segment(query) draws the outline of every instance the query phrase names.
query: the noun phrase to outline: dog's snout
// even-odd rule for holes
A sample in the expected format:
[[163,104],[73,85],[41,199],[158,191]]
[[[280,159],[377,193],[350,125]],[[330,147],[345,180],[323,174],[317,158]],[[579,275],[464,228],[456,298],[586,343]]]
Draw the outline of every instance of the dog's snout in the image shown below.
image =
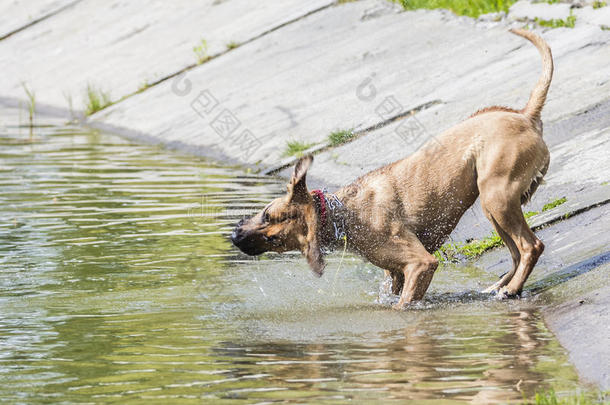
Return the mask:
[[233,244],[237,246],[244,238],[245,233],[242,227],[248,219],[247,217],[243,217],[237,224],[232,233],[230,238],[233,243]]
[[256,226],[253,226],[248,222],[250,218],[244,217],[235,227],[230,236],[231,242],[243,252],[251,256],[255,256],[263,253],[267,251],[267,241],[264,234],[259,231]]
[[232,231],[230,238],[233,244],[237,245],[241,240],[243,237],[243,232],[241,228],[239,227],[242,225],[238,224],[236,228]]

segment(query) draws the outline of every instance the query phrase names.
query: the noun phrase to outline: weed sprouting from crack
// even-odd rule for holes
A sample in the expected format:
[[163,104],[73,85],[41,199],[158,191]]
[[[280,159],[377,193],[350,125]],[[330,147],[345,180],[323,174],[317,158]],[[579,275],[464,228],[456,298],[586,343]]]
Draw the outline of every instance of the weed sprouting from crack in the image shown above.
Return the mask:
[[208,52],[208,44],[206,40],[205,39],[201,39],[199,43],[195,46],[193,47],[193,51],[195,54],[197,58],[197,64],[201,64],[205,62],[209,59],[210,59],[210,56]]
[[328,139],[329,146],[334,147],[346,143],[350,141],[355,137],[355,132],[351,129],[346,129],[342,130],[338,130],[334,131],[329,134]]
[[34,117],[36,106],[36,98],[34,90],[30,90],[25,82],[22,82],[22,86],[26,94],[27,98],[29,118],[30,138],[33,134],[34,121]]
[[281,156],[286,157],[292,156],[299,157],[303,155],[303,153],[314,145],[314,143],[308,143],[297,141],[287,141],[285,149]]
[[564,204],[567,200],[566,196],[555,200],[546,204],[542,207],[542,212],[545,212],[558,206]]
[[88,84],[85,93],[85,115],[91,115],[113,104],[111,99],[109,93],[97,88],[91,84]]

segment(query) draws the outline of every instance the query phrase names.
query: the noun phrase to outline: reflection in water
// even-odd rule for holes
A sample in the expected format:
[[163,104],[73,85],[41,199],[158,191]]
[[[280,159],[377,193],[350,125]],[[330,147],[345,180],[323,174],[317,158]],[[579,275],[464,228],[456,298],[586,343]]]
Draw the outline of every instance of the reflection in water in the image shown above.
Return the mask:
[[267,343],[254,344],[250,343],[243,347],[228,342],[225,349],[218,351],[219,355],[233,357],[250,366],[249,356],[254,356],[257,371],[269,375],[279,388],[299,389],[306,392],[323,391],[326,399],[340,397],[344,399],[381,398],[389,400],[434,400],[439,398],[478,403],[502,403],[512,400],[519,403],[525,395],[532,395],[550,375],[556,376],[560,374],[569,381],[575,377],[565,360],[556,356],[561,350],[543,326],[537,314],[531,309],[502,313],[485,313],[486,308],[477,308],[474,313],[466,315],[462,312],[468,308],[461,307],[455,310],[445,309],[413,319],[409,319],[395,330],[364,336],[349,336],[345,342],[319,343],[297,344],[288,342],[276,343],[271,354]]
[[490,277],[479,269],[459,266],[439,268],[427,301],[402,314],[376,302],[381,271],[348,256],[341,272],[335,274],[338,259],[331,256],[326,278],[314,279],[299,255],[268,255],[252,261],[232,248],[226,236],[235,220],[246,211],[253,211],[284,190],[284,184],[273,179],[243,174],[240,170],[220,167],[155,148],[130,144],[118,138],[68,127],[38,128],[33,138],[15,126],[0,132],[0,397],[6,402],[41,403],[57,402],[204,403],[221,399],[243,403],[273,401],[342,403],[347,400],[435,403],[441,398],[448,403],[519,402],[539,389],[574,390],[579,383],[561,348],[545,327],[535,307],[527,301],[505,303],[461,291],[474,291]]

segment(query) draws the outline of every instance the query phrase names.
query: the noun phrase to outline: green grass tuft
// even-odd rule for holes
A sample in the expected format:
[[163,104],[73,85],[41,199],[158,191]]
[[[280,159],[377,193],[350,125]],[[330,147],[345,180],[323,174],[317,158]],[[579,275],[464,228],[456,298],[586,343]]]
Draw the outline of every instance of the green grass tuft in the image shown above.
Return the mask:
[[303,155],[303,152],[312,147],[315,143],[308,143],[297,141],[288,141],[285,149],[282,155],[283,157],[294,156],[299,157]]
[[605,1],[601,1],[597,0],[592,5],[593,9],[598,9],[607,6],[607,3]]
[[570,15],[564,20],[558,19],[544,20],[537,18],[535,20],[539,25],[552,28],[558,28],[563,27],[570,28],[574,28],[576,19],[576,16],[572,15],[572,13],[570,10]]
[[536,211],[528,211],[523,214],[525,219],[529,226],[531,223],[530,218],[531,218],[536,215],[540,214],[540,212]]
[[210,57],[208,53],[208,45],[206,40],[205,39],[201,39],[199,43],[195,46],[193,47],[193,51],[195,54],[197,58],[197,64],[201,64],[207,61]]
[[600,404],[604,403],[607,398],[607,393],[600,393],[596,394],[590,393],[581,393],[576,395],[562,396],[558,397],[554,390],[543,392],[537,392],[533,400],[526,403],[532,403],[538,405],[587,405]]
[[88,83],[85,95],[85,115],[91,115],[113,104],[109,94],[101,90],[96,88],[92,85]]
[[542,209],[542,212],[544,212],[554,208],[565,203],[568,200],[564,197],[562,197],[544,205]]
[[447,9],[452,11],[458,15],[463,15],[475,18],[483,14],[502,11],[507,12],[510,6],[516,2],[516,0],[391,0],[402,5],[405,10],[426,9]]
[[331,133],[328,137],[328,141],[330,146],[337,146],[348,142],[353,139],[355,135],[352,129],[347,130],[338,130]]
[[232,41],[226,44],[227,49],[231,50],[239,47],[240,45],[239,43]]
[[30,135],[32,135],[32,129],[34,125],[34,117],[36,106],[36,98],[34,90],[30,90],[25,82],[22,82],[22,86],[26,94],[28,101],[29,124],[30,131]]
[[503,245],[503,241],[497,233],[493,232],[492,235],[485,238],[481,240],[477,240],[467,243],[463,245],[459,248],[459,252],[466,256],[468,258],[474,258],[478,257],[486,251]]
[[474,259],[482,255],[483,253],[496,247],[502,246],[504,244],[499,235],[495,231],[491,235],[480,240],[474,240],[467,243],[449,244],[445,244],[433,254],[442,262],[448,261],[453,262],[459,261],[460,256],[466,257],[468,259]]

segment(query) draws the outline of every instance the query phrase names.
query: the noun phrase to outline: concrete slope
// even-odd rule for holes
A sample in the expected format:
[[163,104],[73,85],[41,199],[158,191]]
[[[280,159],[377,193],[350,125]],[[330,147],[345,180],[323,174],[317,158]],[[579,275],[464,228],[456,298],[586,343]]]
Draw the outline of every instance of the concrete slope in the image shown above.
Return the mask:
[[[368,116],[375,116],[377,108],[388,97],[395,97],[405,109],[412,108],[424,100],[442,100],[440,104],[370,133],[353,142],[321,154],[311,174],[316,177],[322,177],[330,184],[342,184],[383,164],[408,156],[422,144],[448,128],[463,120],[480,108],[493,105],[500,105],[521,108],[525,105],[540,72],[541,64],[537,51],[531,44],[506,32],[505,26],[488,29],[473,26],[471,34],[485,39],[468,41],[469,49],[461,49],[461,54],[445,55],[447,59],[428,53],[429,69],[422,67],[417,76],[439,82],[425,97],[414,97],[413,92],[404,91],[399,88],[386,90],[379,84],[381,94],[368,105]],[[610,32],[591,26],[586,26],[580,29],[557,29],[540,32],[552,48],[555,61],[555,73],[543,114],[543,121],[549,123],[576,113],[585,107],[594,105],[608,99],[610,88],[607,63],[610,59]],[[438,64],[451,63],[456,67],[442,71]],[[466,63],[470,69],[458,74]],[[546,133],[547,141],[552,142],[553,135]],[[490,54],[498,55],[490,60]]]
[[[464,118],[480,107],[496,104],[523,106],[540,73],[540,59],[534,47],[522,39],[508,33],[508,24],[479,22],[466,18],[458,18],[445,11],[402,12],[390,3],[369,0],[332,7],[313,14],[258,40],[189,71],[185,76],[162,84],[93,116],[95,122],[128,129],[133,134],[145,134],[155,141],[192,151],[259,166],[263,170],[278,164],[289,140],[324,145],[330,132],[339,129],[365,129],[424,105],[434,106],[416,115],[429,134],[435,134]],[[544,116],[546,120],[573,113],[576,105],[590,105],[605,98],[610,86],[605,69],[610,56],[610,33],[595,26],[584,25],[578,28],[547,30],[543,34],[553,48],[557,61],[557,72]],[[375,167],[404,156],[410,148],[398,139],[389,125],[341,148],[334,149],[318,159],[323,161],[334,155],[341,155],[340,163],[314,167],[314,176],[324,175],[329,183],[341,184]],[[382,105],[389,98],[390,106]],[[400,106],[391,108],[394,101]]]
[[71,5],[76,3],[80,0],[15,0],[9,1],[7,0],[0,3],[0,40],[5,38],[53,15]]
[[204,56],[214,56],[226,51],[229,43],[243,43],[317,9],[331,4],[333,0],[315,0],[311,1],[283,0],[256,2],[237,0],[226,2],[207,0],[195,3],[185,0],[174,1],[124,0],[83,0],[74,6],[0,42],[0,54],[11,56],[0,59],[0,67],[5,79],[0,82],[0,95],[7,97],[24,98],[21,82],[25,82],[36,92],[38,103],[67,108],[71,97],[73,110],[83,110],[85,104],[83,97],[88,83],[110,94],[111,100],[117,100],[165,77],[197,63],[199,58],[193,50],[204,38],[208,47],[199,51]]

